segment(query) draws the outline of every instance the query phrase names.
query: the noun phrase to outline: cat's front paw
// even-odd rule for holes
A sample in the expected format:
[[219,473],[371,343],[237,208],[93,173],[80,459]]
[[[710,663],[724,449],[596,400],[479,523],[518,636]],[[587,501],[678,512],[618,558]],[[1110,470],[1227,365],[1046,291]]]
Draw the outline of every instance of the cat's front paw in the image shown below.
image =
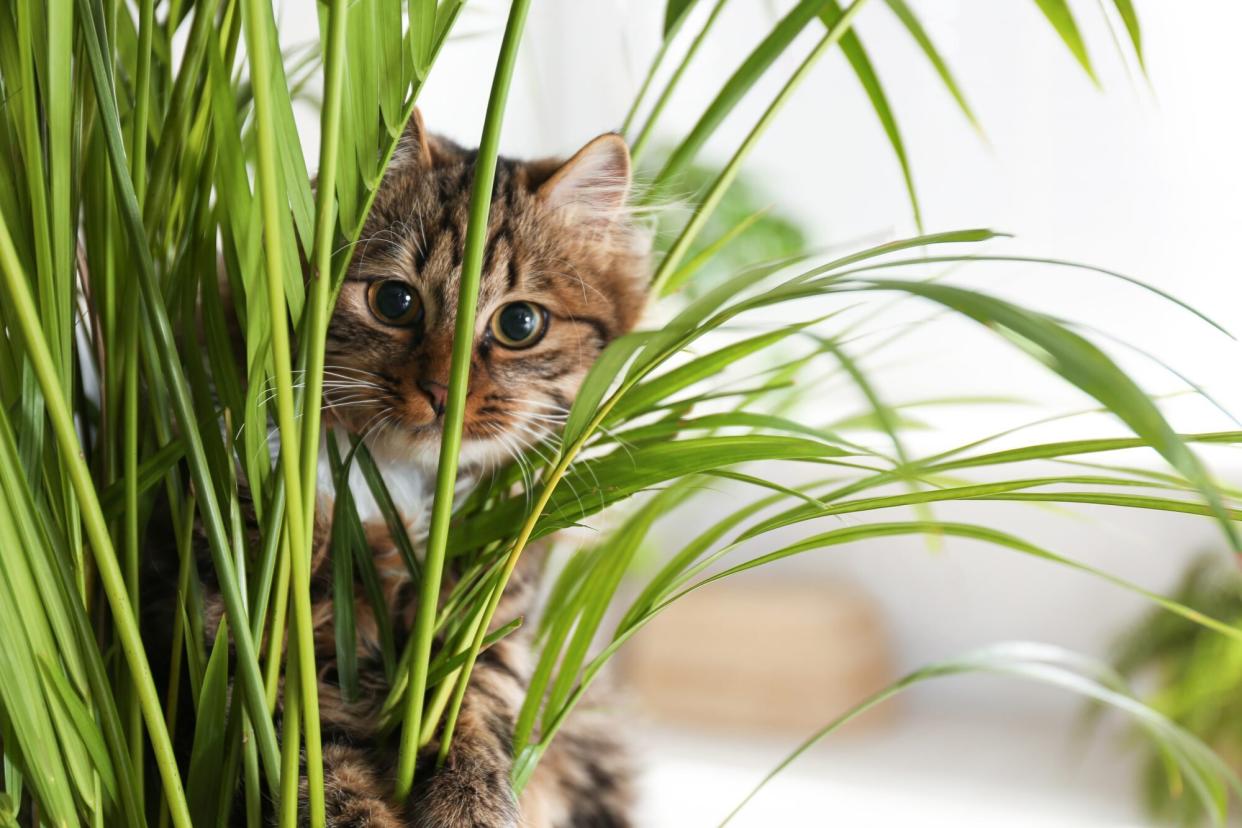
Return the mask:
[[517,828],[520,821],[516,801],[510,786],[507,768],[485,762],[454,761],[450,758],[449,764],[430,777],[422,788],[414,804],[414,825],[418,828]]

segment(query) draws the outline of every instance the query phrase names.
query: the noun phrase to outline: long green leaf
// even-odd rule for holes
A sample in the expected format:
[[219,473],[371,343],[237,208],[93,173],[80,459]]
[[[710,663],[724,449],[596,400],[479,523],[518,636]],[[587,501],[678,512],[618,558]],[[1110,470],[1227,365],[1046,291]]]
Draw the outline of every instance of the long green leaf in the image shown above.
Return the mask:
[[1036,4],[1086,73],[1094,82],[1099,83],[1080,32],[1067,0],[1035,0]]
[[1062,688],[1115,708],[1139,722],[1149,734],[1177,760],[1179,768],[1191,781],[1204,806],[1222,822],[1225,814],[1224,791],[1225,785],[1237,792],[1242,789],[1235,774],[1204,744],[1157,712],[1136,700],[1108,669],[1062,649],[1048,645],[1017,642],[992,646],[932,664],[917,670],[869,697],[817,731],[797,747],[757,784],[725,818],[720,826],[728,824],[771,780],[817,743],[863,713],[927,680],[981,672],[1019,677]]
[[1218,518],[1227,538],[1236,550],[1242,547],[1236,531],[1226,514],[1218,492],[1199,460],[1174,431],[1151,399],[1096,346],[1048,318],[987,295],[942,284],[875,280],[870,285],[879,290],[901,290],[936,301],[984,324],[1007,333],[1020,345],[1034,347],[1051,369],[1103,404],[1149,444],[1199,489]]
[[905,0],[884,0],[919,46],[937,73],[942,83],[953,98],[969,123],[982,135],[982,129],[959,84],[920,20]]
[[[896,118],[880,80],[862,43],[856,32],[848,30],[840,40],[841,48],[869,99],[898,161],[918,231],[923,232],[923,221],[910,163]],[[840,5],[834,0],[828,0],[820,16],[830,31],[840,20],[843,13]]]

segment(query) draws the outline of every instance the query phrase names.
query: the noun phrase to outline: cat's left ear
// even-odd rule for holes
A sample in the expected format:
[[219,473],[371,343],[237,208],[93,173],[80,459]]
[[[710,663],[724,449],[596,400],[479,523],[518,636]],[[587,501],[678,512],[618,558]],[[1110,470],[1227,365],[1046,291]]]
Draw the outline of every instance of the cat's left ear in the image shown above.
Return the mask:
[[592,140],[558,168],[537,188],[536,195],[553,208],[582,212],[587,217],[610,220],[625,206],[631,184],[631,162],[628,148],[623,138],[617,133],[607,133]]

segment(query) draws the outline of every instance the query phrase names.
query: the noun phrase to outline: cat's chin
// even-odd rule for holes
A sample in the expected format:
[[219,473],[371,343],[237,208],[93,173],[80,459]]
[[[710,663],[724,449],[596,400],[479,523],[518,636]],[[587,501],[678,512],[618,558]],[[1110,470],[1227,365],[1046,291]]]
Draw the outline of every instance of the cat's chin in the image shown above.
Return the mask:
[[[441,442],[439,434],[432,431],[421,429],[417,431],[387,430],[383,434],[367,439],[367,445],[373,455],[384,460],[386,465],[401,465],[412,466],[433,476],[438,468]],[[459,454],[459,469],[468,472],[490,469],[504,462],[509,457],[502,443],[494,439],[480,439],[464,436]]]
[[[367,447],[381,472],[391,498],[415,535],[425,532],[439,457],[440,438],[435,434],[389,430],[382,435],[371,435],[366,440]],[[485,441],[466,438],[463,442],[459,467],[458,494],[465,492],[477,481],[480,472],[490,467],[504,450]],[[349,472],[349,486],[359,518],[364,522],[383,520],[383,515],[358,464],[353,464]],[[322,450],[318,486],[321,495],[330,503],[337,486]],[[342,429],[324,429],[325,443],[334,434],[341,454],[349,452],[350,440],[349,433]]]

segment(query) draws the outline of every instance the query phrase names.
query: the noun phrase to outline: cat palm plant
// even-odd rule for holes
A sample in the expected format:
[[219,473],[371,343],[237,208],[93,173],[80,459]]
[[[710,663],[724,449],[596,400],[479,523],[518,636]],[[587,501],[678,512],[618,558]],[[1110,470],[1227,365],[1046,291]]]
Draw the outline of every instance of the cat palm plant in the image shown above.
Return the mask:
[[[264,1],[24,0],[0,10],[0,636],[0,743],[5,757],[0,823],[191,826],[227,822],[239,797],[247,824],[259,825],[263,798],[276,802],[281,824],[325,824],[324,780],[310,579],[321,466],[341,484],[356,466],[385,519],[421,596],[411,633],[400,648],[390,631],[379,630],[388,695],[381,718],[399,754],[393,799],[408,797],[428,744],[448,752],[478,657],[525,621],[498,616],[502,594],[524,552],[610,508],[611,528],[565,561],[538,620],[534,674],[513,728],[513,789],[519,793],[612,654],[672,602],[717,580],[799,554],[890,535],[966,537],[1104,578],[1220,635],[1238,638],[1237,628],[991,526],[936,520],[928,504],[960,500],[1091,504],[1200,514],[1216,521],[1236,549],[1234,504],[1213,485],[1193,446],[1239,442],[1240,432],[1182,435],[1099,347],[1055,317],[921,275],[928,266],[989,261],[987,229],[926,234],[830,259],[810,254],[754,265],[685,294],[714,256],[747,234],[753,216],[703,237],[749,154],[821,57],[839,47],[867,94],[902,168],[919,225],[922,219],[896,117],[853,23],[867,1],[801,0],[780,15],[665,159],[643,196],[653,205],[679,191],[708,138],[783,54],[802,48],[799,62],[656,259],[650,291],[669,321],[616,339],[595,363],[554,432],[463,498],[456,491],[471,348],[453,348],[428,537],[412,541],[365,440],[322,441],[326,330],[381,181],[464,3],[460,0],[331,0],[318,4],[321,60],[281,54],[272,4]],[[989,326],[1110,411],[1133,435],[989,449],[990,435],[928,457],[907,450],[896,411],[879,397],[851,345],[847,309],[876,295],[912,296]],[[1232,776],[1203,745],[1136,701],[1105,668],[1057,649],[1022,644],[975,653],[917,671],[812,737],[922,680],[976,670],[1020,674],[1100,699],[1133,715],[1211,812],[1222,814]],[[476,162],[461,258],[455,342],[471,340],[505,104],[531,0],[511,2]],[[673,90],[729,4],[674,0],[667,5],[663,43],[624,127],[641,162]],[[703,481],[724,479],[762,491],[763,497],[711,525],[649,572],[615,628],[603,626],[636,553],[656,521],[702,495]],[[886,442],[877,449],[788,412],[788,388],[826,363],[863,393]],[[155,676],[139,618],[153,596],[139,588],[145,553],[157,533],[171,535],[181,559],[167,675]],[[330,540],[334,589],[383,603],[352,490],[338,484]],[[1115,466],[1044,476],[1020,471],[1031,464],[1141,446],[1165,459],[1167,473]],[[313,185],[293,118],[292,96],[322,64],[321,145]],[[202,534],[229,631],[208,646],[191,547]],[[885,0],[966,113],[966,98],[909,4]],[[340,687],[347,697],[357,681],[351,604],[337,602],[334,619]],[[1088,74],[1093,64],[1065,0],[1039,0],[1038,7]],[[755,471],[780,464],[823,470],[822,480],[792,487]],[[1141,61],[1140,24],[1129,1],[1112,6]],[[792,322],[744,333],[743,323],[773,309]],[[877,512],[876,522],[840,525],[831,516]],[[763,545],[777,529],[800,539]],[[680,55],[666,81],[656,67]],[[307,812],[297,815],[302,775]],[[749,380],[721,385],[730,370]],[[174,743],[191,746],[180,765]]]

